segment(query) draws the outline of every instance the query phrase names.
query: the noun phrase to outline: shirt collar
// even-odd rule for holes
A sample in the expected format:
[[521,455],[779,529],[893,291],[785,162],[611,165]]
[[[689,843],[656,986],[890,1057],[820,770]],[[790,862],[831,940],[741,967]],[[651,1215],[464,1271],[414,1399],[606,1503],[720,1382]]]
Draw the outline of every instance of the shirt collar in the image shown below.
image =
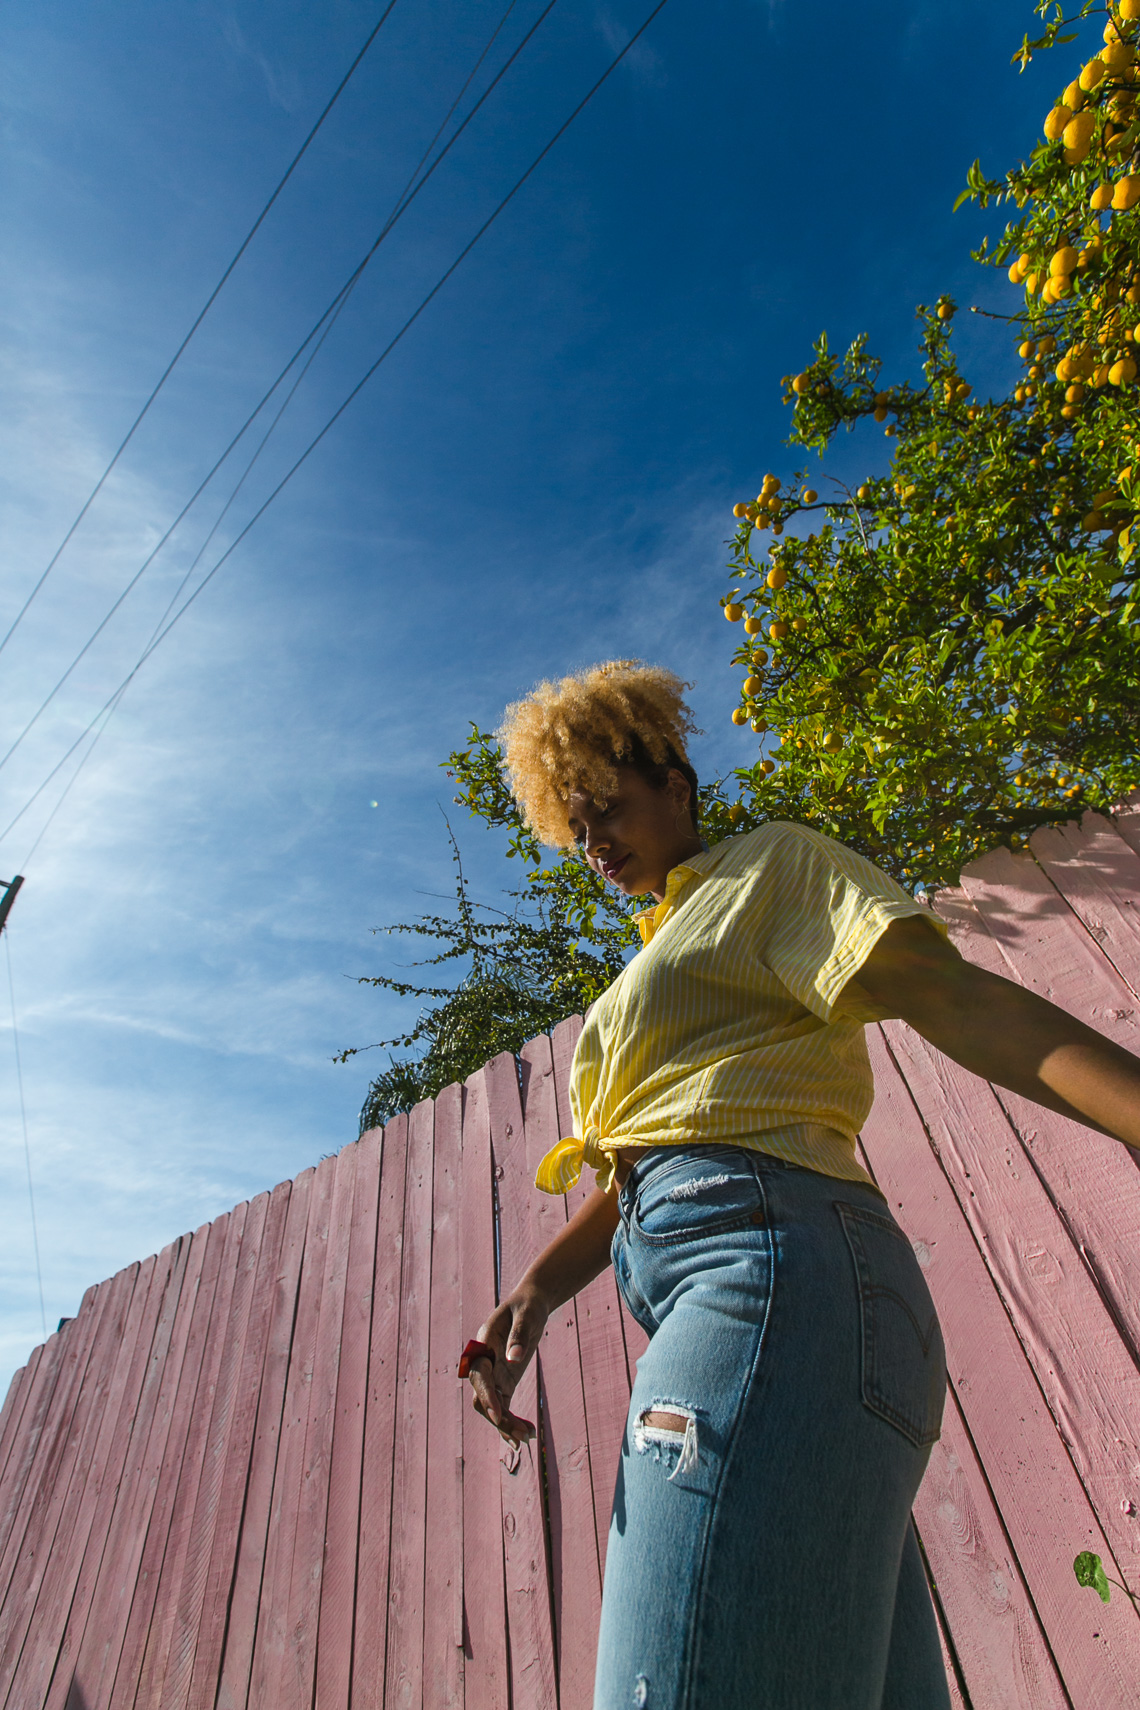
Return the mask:
[[666,889],[661,902],[636,913],[633,917],[644,947],[650,942],[657,930],[674,911],[678,893],[691,877],[701,877],[714,870],[725,854],[726,843],[722,842],[711,849],[707,848],[673,867],[668,874]]

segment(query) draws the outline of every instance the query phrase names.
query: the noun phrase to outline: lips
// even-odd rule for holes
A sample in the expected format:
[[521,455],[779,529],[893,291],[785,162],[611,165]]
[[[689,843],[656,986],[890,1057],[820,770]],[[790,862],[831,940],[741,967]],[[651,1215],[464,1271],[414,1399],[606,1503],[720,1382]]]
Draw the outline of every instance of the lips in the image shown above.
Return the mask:
[[629,859],[628,854],[615,862],[601,862],[603,876],[610,882],[615,882]]

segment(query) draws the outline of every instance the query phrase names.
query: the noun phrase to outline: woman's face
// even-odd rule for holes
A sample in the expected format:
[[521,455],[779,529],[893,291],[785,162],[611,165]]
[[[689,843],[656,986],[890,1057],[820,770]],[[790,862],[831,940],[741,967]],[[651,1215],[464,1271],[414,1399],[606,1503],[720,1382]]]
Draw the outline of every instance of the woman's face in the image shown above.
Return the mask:
[[680,772],[671,768],[664,787],[656,787],[630,767],[619,767],[617,790],[603,807],[583,792],[572,792],[568,805],[568,826],[589,865],[628,897],[649,894],[662,899],[669,870],[702,848],[688,810],[691,793],[689,784]]

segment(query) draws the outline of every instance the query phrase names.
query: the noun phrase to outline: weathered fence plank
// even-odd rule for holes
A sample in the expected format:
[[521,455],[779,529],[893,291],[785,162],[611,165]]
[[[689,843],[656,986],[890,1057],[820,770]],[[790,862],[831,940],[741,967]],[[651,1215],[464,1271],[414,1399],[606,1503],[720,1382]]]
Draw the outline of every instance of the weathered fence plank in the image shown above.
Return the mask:
[[408,1148],[408,1119],[404,1115],[389,1123],[383,1132],[376,1257],[362,1459],[362,1485],[353,1648],[352,1710],[378,1710],[384,1703],[385,1663],[388,1626],[388,1598],[393,1496],[393,1452],[395,1436],[400,1320],[400,1274]]
[[1031,1597],[1005,1535],[1001,1519],[951,1385],[948,1393],[941,1438],[935,1445],[913,1514],[935,1584],[936,1596],[954,1644],[954,1652],[973,1705],[1005,1710],[1069,1710],[1069,1703]]
[[[463,1546],[465,1662],[464,1681],[466,1710],[505,1710],[509,1700],[506,1592],[499,1463],[501,1440],[474,1411],[467,1397],[463,1407]],[[474,1334],[496,1303],[498,1294],[495,1257],[494,1188],[489,1110],[484,1075],[481,1070],[465,1082],[463,1115],[460,1252],[461,1266],[460,1292],[464,1340]]]
[[199,1285],[200,1345],[188,1348],[188,1363],[199,1366],[197,1386],[187,1383],[188,1410],[182,1449],[171,1469],[169,1519],[154,1585],[152,1610],[144,1628],[144,1647],[137,1679],[125,1687],[120,1699],[127,1705],[171,1702],[164,1690],[167,1663],[177,1615],[177,1602],[185,1561],[194,1546],[195,1509],[216,1390],[228,1337],[224,1333],[239,1273],[239,1261],[248,1205],[242,1202],[229,1214],[213,1295],[208,1299]]
[[[235,1565],[238,1561],[247,1493],[254,1494],[251,1471],[256,1429],[267,1421],[259,1403],[271,1404],[273,1385],[267,1354],[270,1343],[272,1313],[279,1286],[279,1269],[292,1194],[292,1184],[282,1183],[269,1195],[256,1252],[250,1240],[249,1262],[253,1270],[252,1291],[240,1347],[228,1435],[218,1451],[224,1458],[211,1479],[203,1481],[205,1514],[213,1513],[208,1547],[203,1539],[204,1576],[199,1599],[196,1586],[188,1583],[180,1606],[181,1642],[188,1650],[190,1667],[185,1697],[188,1710],[212,1710],[218,1689],[230,1609],[231,1586],[236,1590]],[[250,1502],[251,1531],[255,1522],[256,1502]],[[240,1606],[235,1597],[235,1610],[240,1620]]]
[[462,1088],[455,1084],[441,1091],[435,1102],[434,1168],[432,1215],[432,1274],[429,1343],[425,1601],[424,1612],[424,1701],[429,1710],[462,1710],[464,1698],[463,1595],[462,1407],[465,1397],[457,1376],[458,1353],[464,1341],[460,1287],[460,1235],[462,1178]]
[[307,1226],[316,1170],[310,1168],[294,1179],[288,1203],[281,1252],[276,1264],[271,1310],[267,1328],[262,1380],[246,1487],[244,1514],[234,1566],[217,1699],[217,1710],[245,1710],[248,1700],[272,1511],[274,1488]]
[[76,1660],[74,1683],[58,1680],[65,1697],[57,1699],[54,1681],[49,1705],[72,1697],[72,1687],[87,1702],[102,1706],[109,1703],[134,1598],[154,1500],[161,1471],[205,1251],[208,1225],[178,1243],[165,1279],[164,1298],[133,1430],[117,1503],[107,1539],[99,1579]]
[[229,1450],[235,1390],[243,1352],[258,1265],[271,1197],[264,1192],[247,1204],[240,1228],[230,1228],[238,1241],[232,1264],[232,1282],[224,1321],[216,1315],[212,1341],[218,1345],[211,1380],[211,1402],[202,1409],[206,1422],[199,1453],[190,1519],[176,1575],[164,1572],[167,1614],[163,1639],[164,1656],[155,1659],[154,1701],[162,1704],[165,1710],[183,1710],[190,1682],[199,1632],[203,1623],[203,1598],[214,1540],[219,1495]]
[[[139,1268],[135,1265],[117,1274],[100,1294],[100,1312],[91,1314],[94,1327],[81,1369],[77,1361],[70,1396],[50,1449],[45,1454],[43,1440],[33,1497],[24,1517],[19,1549],[11,1548],[18,1534],[14,1529],[8,1558],[0,1572],[4,1592],[0,1606],[0,1691],[5,1691],[17,1671],[26,1636],[53,1556],[59,1561],[69,1552],[69,1516],[73,1514],[88,1481],[100,1423],[114,1376],[116,1351],[122,1339]],[[56,1612],[49,1607],[40,1612],[50,1619]]]
[[319,1618],[325,1566],[329,1487],[338,1384],[359,1149],[350,1146],[328,1160],[332,1168],[332,1188],[323,1266],[312,1375],[305,1407],[304,1449],[300,1488],[295,1503],[297,1519],[286,1622],[287,1647],[283,1660],[284,1685],[279,1703],[309,1710],[313,1700]]
[[[577,1710],[592,1703],[601,1584],[590,1473],[589,1445],[578,1338],[577,1303],[573,1297],[549,1319],[539,1353],[542,1417],[546,1452],[553,1606],[556,1629],[560,1710]],[[522,1060],[527,1173],[531,1183],[542,1158],[560,1136],[552,1041],[544,1037],[523,1047]],[[539,1195],[531,1192],[536,1246],[544,1246],[565,1224],[569,1210],[564,1196]]]
[[1111,821],[1091,812],[1078,824],[1041,828],[1030,840],[1031,853],[1131,991],[1140,998],[1140,857],[1125,841]]
[[[70,1627],[77,1611],[86,1607],[83,1570],[93,1535],[101,1542],[114,1491],[114,1476],[122,1455],[115,1442],[123,1430],[123,1410],[134,1408],[141,1381],[139,1342],[148,1348],[152,1321],[147,1317],[155,1259],[152,1255],[138,1267],[119,1344],[110,1357],[110,1382],[104,1399],[92,1409],[89,1425],[95,1427],[80,1455],[68,1494],[68,1503],[51,1550],[32,1621],[31,1644],[17,1666],[21,1693],[31,1705],[43,1704],[60,1651],[35,1642],[36,1632],[46,1630],[58,1636]],[[0,1679],[0,1703],[7,1695],[9,1679]]]
[[[167,1299],[171,1274],[182,1242],[176,1242],[142,1264],[133,1299],[145,1297],[116,1412],[108,1408],[110,1431],[105,1458],[93,1491],[95,1499],[81,1550],[77,1548],[76,1577],[62,1621],[39,1629],[51,1635],[51,1644],[37,1644],[31,1657],[21,1665],[19,1687],[31,1704],[62,1704],[68,1695],[74,1666],[84,1637],[92,1604],[96,1597],[114,1517],[123,1499],[131,1446],[142,1423],[141,1403]],[[61,1596],[59,1608],[63,1613],[66,1601]]]
[[[506,1447],[500,1458],[508,1626],[513,1710],[545,1710],[556,1701],[552,1616],[550,1603],[540,1444],[535,1441],[519,1449]],[[512,1288],[535,1255],[539,1245],[534,1216],[534,1195],[529,1174],[516,1058],[503,1053],[485,1067],[493,1157],[500,1201],[499,1222],[502,1290]],[[537,1362],[533,1360],[515,1394],[514,1411],[539,1423]]]
[[205,1227],[203,1261],[192,1293],[185,1298],[188,1324],[176,1374],[172,1372],[173,1400],[165,1425],[145,1537],[113,1685],[107,1699],[111,1710],[125,1710],[135,1702],[148,1635],[151,1630],[164,1559],[168,1547],[188,1438],[194,1430],[197,1417],[195,1403],[203,1379],[214,1299],[235,1215],[231,1213]]
[[369,1380],[368,1363],[376,1269],[382,1131],[373,1129],[346,1151],[354,1154],[355,1177],[330,1473],[325,1551],[318,1626],[314,1710],[342,1710],[348,1704],[351,1684],[366,1401]]
[[399,1365],[393,1474],[392,1534],[388,1597],[388,1635],[385,1702],[402,1710],[420,1710],[423,1703],[423,1665],[427,1428],[432,1234],[432,1172],[433,1106],[423,1102],[410,1115],[400,1280],[401,1316],[398,1344]]

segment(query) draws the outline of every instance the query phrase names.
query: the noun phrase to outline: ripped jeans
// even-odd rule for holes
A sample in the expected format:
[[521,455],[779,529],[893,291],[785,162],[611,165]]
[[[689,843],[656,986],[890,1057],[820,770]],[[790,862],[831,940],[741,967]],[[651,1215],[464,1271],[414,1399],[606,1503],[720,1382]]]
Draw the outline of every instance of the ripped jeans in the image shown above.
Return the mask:
[[[936,1621],[909,1512],[940,1426],[945,1387],[944,1351],[934,1308],[910,1245],[878,1192],[733,1146],[658,1147],[639,1159],[622,1188],[612,1254],[622,1298],[652,1339],[640,1361],[622,1450],[608,1541],[594,1710],[950,1710]],[[677,1415],[685,1429],[643,1423],[654,1411]]]

